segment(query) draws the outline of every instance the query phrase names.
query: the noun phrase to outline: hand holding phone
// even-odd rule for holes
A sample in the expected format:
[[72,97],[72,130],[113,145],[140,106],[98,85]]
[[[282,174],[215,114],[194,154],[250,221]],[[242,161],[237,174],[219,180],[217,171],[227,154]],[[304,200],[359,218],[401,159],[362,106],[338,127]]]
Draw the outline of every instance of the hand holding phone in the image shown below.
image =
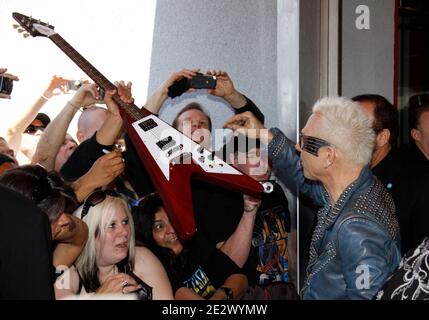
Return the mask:
[[170,98],[174,98],[181,95],[185,92],[190,89],[190,80],[187,78],[183,78],[179,80],[174,82],[168,89],[168,95]]
[[215,76],[207,75],[198,73],[190,79],[187,78],[183,78],[179,80],[174,82],[168,89],[168,95],[170,98],[174,98],[182,94],[187,91],[191,88],[196,89],[215,89],[217,81]]

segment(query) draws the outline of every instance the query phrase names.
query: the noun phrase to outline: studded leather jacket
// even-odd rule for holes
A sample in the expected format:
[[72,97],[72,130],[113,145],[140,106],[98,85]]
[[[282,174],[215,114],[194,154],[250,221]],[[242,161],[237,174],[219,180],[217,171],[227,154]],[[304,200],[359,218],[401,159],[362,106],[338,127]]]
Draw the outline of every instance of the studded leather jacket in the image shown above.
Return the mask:
[[312,237],[309,262],[304,283],[301,287],[301,295],[303,299],[372,299],[398,265],[400,260],[399,239],[399,229],[395,214],[395,207],[392,199],[381,183],[376,179],[368,168],[363,169],[358,179],[347,187],[334,205],[330,204],[329,196],[321,183],[305,180],[299,157],[295,151],[293,143],[278,129],[274,127],[271,131],[274,137],[268,148],[269,156],[272,161],[275,174],[292,192],[297,191],[305,193],[313,199],[317,204],[322,206],[318,213],[317,224]]

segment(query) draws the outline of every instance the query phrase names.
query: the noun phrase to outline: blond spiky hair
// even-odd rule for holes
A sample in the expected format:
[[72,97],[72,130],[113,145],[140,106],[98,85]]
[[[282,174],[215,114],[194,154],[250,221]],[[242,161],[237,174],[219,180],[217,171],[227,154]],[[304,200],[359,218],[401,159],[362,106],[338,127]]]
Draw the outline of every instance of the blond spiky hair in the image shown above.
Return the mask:
[[344,97],[326,97],[317,101],[313,108],[313,113],[322,116],[318,126],[318,130],[320,137],[333,144],[343,156],[345,160],[359,166],[365,166],[371,161],[375,138],[375,134],[372,128],[372,122],[359,105],[358,103]]

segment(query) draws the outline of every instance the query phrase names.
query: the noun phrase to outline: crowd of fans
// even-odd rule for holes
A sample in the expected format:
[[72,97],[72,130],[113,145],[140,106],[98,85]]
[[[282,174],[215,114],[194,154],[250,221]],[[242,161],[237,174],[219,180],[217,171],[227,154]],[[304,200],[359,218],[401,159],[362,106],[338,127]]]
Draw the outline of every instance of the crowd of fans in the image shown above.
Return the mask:
[[[399,145],[398,110],[386,98],[372,94],[362,94],[351,99],[343,97],[325,97],[316,102],[311,115],[295,143],[280,130],[264,125],[264,114],[250,99],[236,89],[229,75],[225,71],[210,70],[205,74],[216,77],[216,87],[206,93],[226,100],[236,114],[223,125],[234,132],[234,137],[219,150],[211,150],[212,122],[206,110],[197,102],[190,103],[179,112],[172,123],[174,128],[253,179],[269,187],[257,198],[199,180],[190,181],[196,229],[193,239],[180,239],[175,224],[127,132],[118,103],[132,104],[131,83],[120,82],[102,97],[96,84],[84,82],[54,119],[40,112],[44,104],[59,90],[64,91],[68,80],[55,75],[47,88],[25,112],[0,130],[0,255],[0,299],[52,299],[75,298],[93,299],[105,295],[119,299],[127,298],[144,300],[159,299],[263,300],[286,299],[428,299],[429,202],[429,98],[412,99],[409,108],[410,145]],[[150,97],[143,108],[156,115],[169,100],[169,88],[182,79],[193,79],[199,70],[183,70],[173,73]],[[296,218],[290,210],[283,188],[311,203],[313,222],[301,225],[311,237],[307,239],[296,239]],[[78,114],[76,138],[68,134],[71,120]],[[301,260],[304,265],[296,266],[297,241],[302,241]],[[302,284],[297,289],[296,268],[305,270]],[[0,76],[18,81],[17,77],[0,68]],[[0,98],[12,98],[9,94],[1,93]]]

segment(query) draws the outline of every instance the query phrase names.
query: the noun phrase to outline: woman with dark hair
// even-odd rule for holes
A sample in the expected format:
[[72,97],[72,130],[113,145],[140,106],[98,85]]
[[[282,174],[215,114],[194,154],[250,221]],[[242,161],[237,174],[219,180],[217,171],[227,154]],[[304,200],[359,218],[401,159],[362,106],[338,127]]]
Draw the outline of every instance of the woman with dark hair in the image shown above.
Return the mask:
[[180,300],[201,299],[222,300],[239,299],[247,289],[247,278],[242,271],[228,256],[218,249],[214,249],[207,260],[203,261],[194,253],[192,241],[185,244],[180,241],[164,209],[163,204],[158,194],[154,193],[144,197],[137,207],[133,207],[133,217],[135,224],[136,244],[148,246],[164,265],[172,285],[175,298]]
[[77,201],[73,189],[64,183],[61,177],[55,172],[48,172],[42,167],[38,165],[27,165],[11,169],[5,172],[0,177],[0,184],[22,195],[33,202],[39,209],[47,215],[51,226],[51,233],[55,248],[53,252],[53,266],[58,267],[71,266],[79,255],[83,248],[87,239],[88,230],[84,222],[70,215],[77,206]]

